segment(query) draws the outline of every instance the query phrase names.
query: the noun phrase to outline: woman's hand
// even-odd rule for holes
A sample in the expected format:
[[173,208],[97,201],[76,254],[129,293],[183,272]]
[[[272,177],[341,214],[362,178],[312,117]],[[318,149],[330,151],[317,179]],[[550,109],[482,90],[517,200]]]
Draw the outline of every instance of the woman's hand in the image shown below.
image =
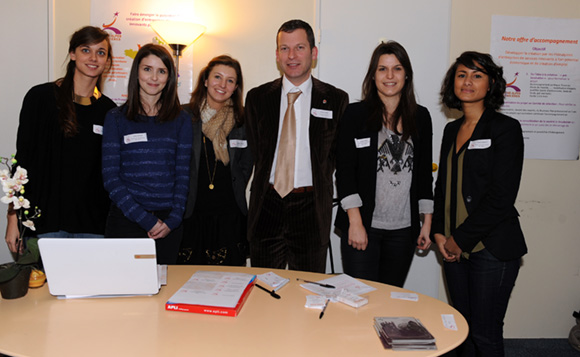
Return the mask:
[[349,219],[348,242],[349,245],[358,250],[365,250],[368,244],[368,240],[367,233],[362,223],[362,219],[360,213],[360,209],[357,207],[351,208],[346,211]]
[[148,232],[148,236],[153,239],[157,239],[164,238],[169,234],[171,230],[163,221],[159,220],[158,221],[152,229]]
[[445,248],[445,246],[448,240],[444,235],[436,233],[434,236],[435,242],[439,251],[443,257],[443,260],[447,262],[452,262],[456,261],[456,257],[452,255],[448,253],[448,252]]
[[[17,249],[18,243],[20,236],[18,228],[18,219],[16,213],[13,211],[9,211],[7,215],[7,223],[6,234],[5,239],[9,249],[11,252],[16,253]],[[21,243],[20,249],[22,253],[24,246],[23,245]]]
[[448,254],[455,257],[457,261],[459,261],[461,256],[462,251],[460,247],[458,246],[453,237],[454,236],[450,236],[446,243],[445,242],[444,248]]
[[368,244],[368,239],[366,231],[362,223],[358,224],[350,224],[348,234],[348,244],[354,248],[358,250],[365,250]]
[[419,236],[417,240],[417,248],[422,250],[426,250],[430,247],[432,242],[430,238],[430,234],[432,218],[432,214],[423,214],[422,217],[422,224]]
[[426,250],[430,247],[432,242],[429,236],[429,234],[428,229],[426,233],[424,230],[424,227],[422,227],[419,236],[417,240],[417,248],[422,250]]

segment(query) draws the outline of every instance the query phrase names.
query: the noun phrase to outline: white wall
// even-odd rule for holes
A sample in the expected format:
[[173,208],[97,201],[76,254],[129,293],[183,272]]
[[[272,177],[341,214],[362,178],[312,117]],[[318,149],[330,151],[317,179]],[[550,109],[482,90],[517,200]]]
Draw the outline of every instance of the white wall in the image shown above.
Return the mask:
[[[3,52],[2,66],[3,70],[0,99],[0,106],[2,114],[2,128],[0,132],[0,156],[9,156],[16,152],[16,134],[21,103],[24,96],[31,86],[48,81],[49,75],[49,57],[48,53],[49,45],[49,0],[21,0],[17,1],[0,1],[0,12],[3,16],[0,22],[0,40]],[[12,261],[12,257],[5,244],[0,243],[0,263]],[[7,208],[4,204],[0,204],[0,230],[2,238],[6,227],[5,213]]]

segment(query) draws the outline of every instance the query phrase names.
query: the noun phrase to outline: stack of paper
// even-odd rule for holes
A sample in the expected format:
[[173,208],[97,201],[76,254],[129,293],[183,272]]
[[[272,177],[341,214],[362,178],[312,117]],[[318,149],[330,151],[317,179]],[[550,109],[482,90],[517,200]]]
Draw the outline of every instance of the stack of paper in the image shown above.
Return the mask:
[[211,314],[230,316],[237,316],[247,297],[254,284],[256,276],[251,274],[208,271],[198,271],[172,296],[166,304],[166,310]]
[[396,350],[433,350],[437,349],[435,339],[421,323],[418,319],[411,317],[374,317],[374,326],[384,347]]

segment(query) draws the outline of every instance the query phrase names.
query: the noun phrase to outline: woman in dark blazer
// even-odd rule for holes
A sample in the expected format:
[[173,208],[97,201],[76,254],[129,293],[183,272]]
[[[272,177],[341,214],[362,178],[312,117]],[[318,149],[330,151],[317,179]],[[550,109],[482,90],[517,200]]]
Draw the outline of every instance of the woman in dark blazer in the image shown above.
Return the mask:
[[476,52],[464,52],[447,72],[441,91],[442,103],[448,107],[462,110],[465,116],[448,124],[444,131],[441,149],[439,170],[435,192],[435,207],[432,230],[436,244],[443,257],[446,277],[452,303],[466,318],[470,326],[470,332],[467,340],[460,348],[460,355],[503,356],[503,322],[509,298],[520,267],[520,259],[527,251],[517,212],[514,206],[521,179],[524,147],[521,127],[517,120],[496,112],[504,102],[505,82],[502,68],[496,65],[490,55]]
[[246,187],[252,172],[253,163],[251,154],[247,144],[246,134],[243,122],[243,78],[239,62],[227,55],[222,55],[212,59],[205,68],[201,70],[197,85],[191,97],[191,102],[183,107],[193,118],[193,140],[190,185],[184,223],[184,235],[178,261],[182,264],[204,265],[208,264],[245,266],[248,252],[246,236],[247,218]]
[[368,71],[363,83],[363,101],[349,105],[340,124],[337,154],[337,189],[342,209],[338,210],[335,226],[342,232],[341,249],[344,272],[352,276],[381,282],[401,287],[404,283],[417,245],[422,249],[427,249],[431,242],[429,237],[433,207],[432,184],[432,126],[429,111],[415,102],[412,65],[405,49],[395,41],[379,44],[373,53]]

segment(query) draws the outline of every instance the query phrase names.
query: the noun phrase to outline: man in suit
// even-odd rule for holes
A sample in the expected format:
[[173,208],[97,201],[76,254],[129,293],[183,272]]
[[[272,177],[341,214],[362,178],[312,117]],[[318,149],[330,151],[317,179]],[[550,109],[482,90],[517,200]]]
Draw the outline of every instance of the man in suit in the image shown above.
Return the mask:
[[248,143],[254,156],[255,168],[251,191],[248,219],[248,236],[250,243],[251,266],[284,269],[288,263],[288,269],[321,272],[325,272],[327,248],[329,243],[332,209],[333,183],[332,178],[335,166],[335,152],[338,122],[348,103],[348,95],[343,91],[311,77],[312,63],[316,60],[318,52],[311,26],[302,20],[290,20],[281,26],[277,34],[276,60],[283,77],[253,89],[246,95],[246,114]]

